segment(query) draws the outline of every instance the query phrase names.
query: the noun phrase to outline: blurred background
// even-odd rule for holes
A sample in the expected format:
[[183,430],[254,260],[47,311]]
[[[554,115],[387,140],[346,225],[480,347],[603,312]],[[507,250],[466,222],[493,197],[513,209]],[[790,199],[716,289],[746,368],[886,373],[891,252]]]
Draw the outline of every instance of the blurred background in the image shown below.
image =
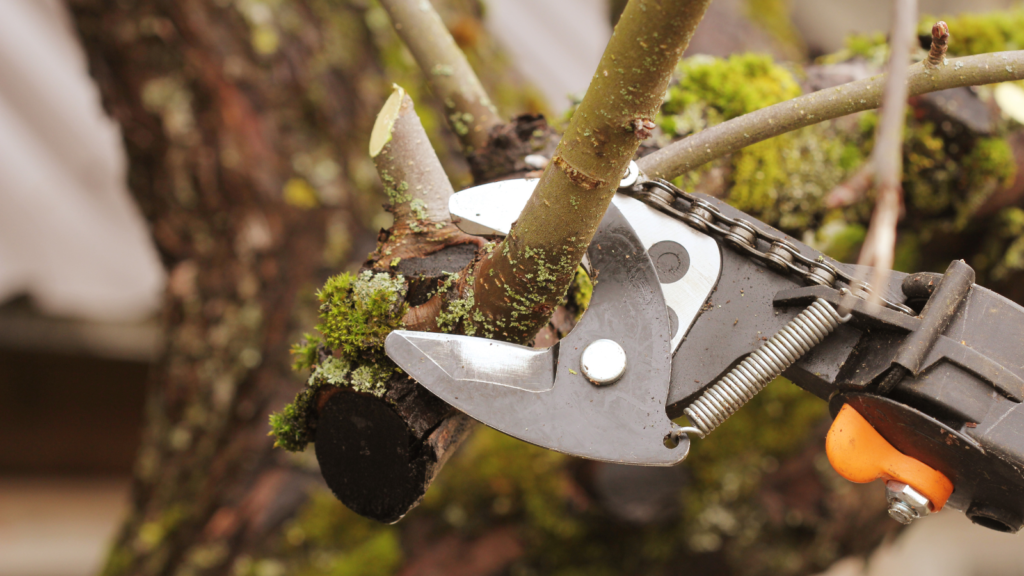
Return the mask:
[[[365,156],[368,128],[392,80],[411,87],[457,189],[470,181],[451,138],[444,135],[421,80],[373,2],[309,2],[306,17],[330,19],[339,36],[286,19],[288,0],[218,0],[208,14],[191,3],[121,2],[108,14],[102,1],[2,0],[0,4],[0,439],[0,575],[68,576],[98,573],[131,506],[131,476],[137,472],[150,369],[171,370],[161,359],[185,337],[165,328],[188,316],[164,298],[195,290],[196,269],[217,261],[174,249],[182,234],[179,221],[161,216],[161,204],[136,200],[164,185],[178,198],[203,190],[202,170],[191,180],[177,178],[172,166],[219,161],[198,155],[191,131],[210,119],[186,111],[207,105],[180,90],[202,65],[185,61],[182,74],[146,79],[138,104],[102,96],[94,76],[111,83],[128,51],[181,41],[202,47],[201,34],[216,38],[220,27],[203,19],[230,10],[251,43],[254,63],[225,57],[221,70],[248,91],[259,91],[250,68],[263,65],[271,76],[321,49],[337,56],[329,65],[358,67],[359,55],[346,41],[375,45],[373,71],[336,74],[332,82],[301,79],[319,108],[303,120],[281,119],[274,135],[288,146],[284,175],[253,175],[256,200],[240,192],[208,210],[244,214],[229,243],[256,261],[283,248],[272,240],[287,226],[255,211],[263,180],[295,212],[322,206],[320,246],[314,274],[288,290],[311,292],[322,270],[354,269],[372,247],[376,229],[387,224],[378,184]],[[958,512],[945,513],[898,532],[884,520],[849,524],[866,530],[865,541],[824,529],[785,489],[766,494],[759,481],[777,482],[791,460],[822,472],[821,456],[798,442],[757,455],[755,480],[742,467],[717,477],[714,501],[681,497],[681,486],[702,484],[700,452],[677,470],[648,472],[569,461],[483,430],[449,466],[421,509],[397,527],[378,527],[348,514],[319,488],[312,457],[286,463],[303,474],[299,483],[274,485],[273,493],[292,489],[312,494],[308,503],[266,524],[268,548],[231,548],[233,573],[455,574],[602,573],[710,573],[727,564],[738,573],[813,573],[837,560],[828,574],[1024,574],[1024,549],[1017,538],[973,526]],[[597,0],[490,0],[441,4],[442,15],[496,97],[503,113],[541,112],[558,121],[584,91],[609,35],[618,2]],[[723,57],[750,52],[768,54],[789,71],[851,48],[850,35],[872,38],[889,28],[890,8],[887,0],[715,0],[686,55]],[[953,257],[981,257],[980,276],[1010,286],[1021,264],[1001,259],[1024,231],[1009,209],[1019,205],[1015,146],[1005,145],[1014,173],[1002,173],[991,191],[1002,203],[979,213],[977,198],[968,218],[1000,218],[999,238],[931,224],[964,218],[961,203],[911,221],[902,261],[926,268]],[[626,548],[650,563],[608,563],[589,539],[599,522],[641,535],[644,548]],[[809,216],[807,241],[847,254],[859,242],[853,217]],[[804,547],[771,541],[755,567],[728,557],[760,537],[743,531],[752,518],[770,528],[773,513]],[[221,163],[262,157],[226,108],[215,112],[231,133],[219,137]],[[1008,0],[921,0],[921,13],[942,15],[1016,8]],[[997,110],[985,137],[1018,143],[1012,109]],[[152,145],[129,112],[137,104],[169,134]],[[747,516],[730,508],[729,492],[761,495],[763,512]],[[706,188],[737,179],[736,168],[717,166],[701,176]],[[324,121],[317,113],[331,108],[333,127],[311,137],[291,125]],[[239,353],[255,371],[265,350],[242,343]],[[880,485],[876,495],[848,502],[882,514]],[[297,273],[284,258],[271,272],[254,265],[259,277]],[[687,548],[691,565],[666,568],[676,547]],[[790,402],[788,392],[761,403],[769,413]],[[311,326],[310,294],[297,318]],[[297,333],[278,327],[285,346]],[[813,429],[824,411],[803,417]],[[158,153],[172,168],[148,164]],[[216,227],[205,241],[217,249]],[[157,57],[139,67],[166,65]],[[793,72],[806,84],[811,72]],[[951,25],[954,45],[961,31]]]

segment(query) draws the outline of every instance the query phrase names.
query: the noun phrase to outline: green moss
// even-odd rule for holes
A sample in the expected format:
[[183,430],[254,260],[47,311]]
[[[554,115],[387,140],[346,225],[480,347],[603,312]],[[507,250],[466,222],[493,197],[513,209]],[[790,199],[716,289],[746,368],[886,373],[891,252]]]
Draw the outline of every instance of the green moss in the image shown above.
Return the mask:
[[317,350],[322,341],[318,336],[305,333],[301,342],[292,345],[290,352],[293,357],[292,370],[299,371],[309,369],[316,365],[318,356]]
[[949,56],[960,56],[1010,50],[1018,50],[1024,48],[1024,9],[1019,8],[1012,10],[984,13],[937,17],[927,15],[921,18],[918,29],[920,34],[930,35],[932,25],[939,20],[944,20],[949,26],[951,37],[947,51]]
[[280,447],[293,452],[303,451],[310,440],[307,421],[307,415],[310,408],[313,389],[306,389],[299,393],[293,402],[285,405],[281,411],[271,414],[269,422],[271,429],[270,435],[275,438],[275,447]]
[[688,58],[682,61],[678,70],[679,81],[670,88],[661,113],[666,116],[676,114],[695,104],[715,110],[719,116],[716,120],[723,121],[800,95],[799,85],[789,71],[773,62],[770,56],[758,54],[739,54],[724,60],[702,56]]
[[320,323],[316,328],[323,336],[325,344],[347,356],[355,355],[369,348],[380,348],[388,334],[399,327],[407,306],[404,302],[405,282],[401,275],[393,277],[388,274],[366,271],[358,276],[346,273],[331,277],[316,295],[322,304],[320,310]]
[[[1020,49],[1024,47],[1024,8],[984,13],[969,13],[938,17],[931,15],[922,16],[918,24],[918,34],[926,37],[931,35],[931,29],[935,22],[942,20],[948,24],[951,36],[947,51],[947,56],[954,57]],[[877,33],[851,35],[846,40],[846,46],[844,50],[820,59],[824,63],[840,62],[855,57],[865,58],[873,64],[882,65],[887,58],[888,46],[884,33]],[[916,57],[923,58],[925,53],[921,50]]]
[[[730,174],[729,200],[731,204],[764,220],[777,223],[784,229],[801,229],[811,224],[821,213],[821,198],[844,177],[844,167],[856,162],[861,156],[858,147],[848,147],[836,138],[831,124],[820,124],[753,145],[734,154],[726,161]],[[744,54],[724,59],[695,57],[684,60],[679,67],[679,82],[669,89],[659,122],[663,130],[676,136],[684,136],[733,118],[799,96],[801,91],[792,73],[766,55]],[[710,164],[684,177],[680,183],[691,190],[712,170],[723,165],[719,162]]]
[[1013,274],[1024,270],[1024,210],[1011,206],[1000,211],[992,224],[981,251],[971,263],[985,278],[979,278],[979,282],[986,281],[999,282],[1007,279]]
[[410,208],[415,218],[422,221],[427,220],[428,216],[426,209],[426,205],[424,201],[418,198],[415,198],[410,203]]
[[[276,445],[290,451],[301,451],[313,439],[309,419],[319,392],[325,386],[346,386],[358,392],[384,396],[386,383],[398,368],[387,357],[383,349],[384,340],[390,332],[401,327],[401,320],[408,308],[404,300],[406,285],[403,276],[365,271],[358,275],[346,273],[331,277],[316,294],[320,302],[318,336],[306,335],[303,342],[292,347],[296,359],[294,365],[297,370],[313,368],[306,388],[299,392],[294,401],[270,417],[271,433],[276,439]],[[327,358],[320,362],[321,355]]]
[[[468,321],[475,305],[474,292],[472,286],[474,278],[470,277],[467,282],[469,287],[464,297],[447,300],[437,317],[438,327],[444,332],[454,332],[463,323],[463,333],[470,336],[475,335],[477,329],[472,321]],[[449,278],[448,282],[455,278],[454,274]],[[444,290],[447,291],[447,285]]]
[[594,286],[591,279],[584,269],[580,265],[576,270],[574,278],[569,288],[568,293],[571,297],[571,301],[575,308],[576,312],[576,318],[578,321],[589,306],[593,293]]

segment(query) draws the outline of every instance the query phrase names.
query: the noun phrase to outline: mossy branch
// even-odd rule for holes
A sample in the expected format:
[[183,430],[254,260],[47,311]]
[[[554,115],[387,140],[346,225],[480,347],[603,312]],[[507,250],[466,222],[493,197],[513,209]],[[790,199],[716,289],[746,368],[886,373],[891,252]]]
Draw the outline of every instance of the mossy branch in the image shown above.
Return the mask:
[[[751,145],[810,125],[855,113],[876,108],[880,105],[886,76],[882,74],[804,95],[727,121],[680,140],[639,160],[638,165],[649,177],[675,178],[711,161]],[[990,84],[1024,79],[1024,51],[1006,51],[950,59],[933,69],[921,63],[910,65],[907,84],[908,96],[914,96],[952,88]]]
[[490,129],[501,124],[500,118],[478,78],[447,28],[428,0],[381,0],[382,5],[391,17],[395,30],[402,39],[425,74],[434,93],[444,103],[448,124],[458,136],[466,155],[487,145]]
[[546,322],[564,294],[610,202],[620,180],[659,109],[675,68],[710,0],[674,1],[631,0],[620,18],[589,87],[532,196],[501,248],[483,256],[468,283],[475,299],[471,328],[479,335],[527,343]]

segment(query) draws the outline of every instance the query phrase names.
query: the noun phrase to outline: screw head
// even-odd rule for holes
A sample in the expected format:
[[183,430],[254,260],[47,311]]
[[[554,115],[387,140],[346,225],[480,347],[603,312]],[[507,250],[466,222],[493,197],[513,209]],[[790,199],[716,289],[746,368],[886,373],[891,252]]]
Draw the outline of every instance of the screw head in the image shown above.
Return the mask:
[[581,356],[581,369],[584,375],[592,384],[600,386],[614,383],[624,374],[626,367],[626,354],[622,347],[613,340],[605,339],[599,339],[588,345]]

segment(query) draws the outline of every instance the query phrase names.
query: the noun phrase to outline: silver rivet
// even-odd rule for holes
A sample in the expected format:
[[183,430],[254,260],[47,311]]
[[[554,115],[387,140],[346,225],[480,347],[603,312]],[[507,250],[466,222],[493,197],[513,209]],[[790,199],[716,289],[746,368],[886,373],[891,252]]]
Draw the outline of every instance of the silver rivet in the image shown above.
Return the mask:
[[611,384],[617,381],[624,374],[626,367],[626,353],[618,343],[608,339],[599,339],[588,345],[581,356],[581,369],[585,377],[592,383],[599,386]]

